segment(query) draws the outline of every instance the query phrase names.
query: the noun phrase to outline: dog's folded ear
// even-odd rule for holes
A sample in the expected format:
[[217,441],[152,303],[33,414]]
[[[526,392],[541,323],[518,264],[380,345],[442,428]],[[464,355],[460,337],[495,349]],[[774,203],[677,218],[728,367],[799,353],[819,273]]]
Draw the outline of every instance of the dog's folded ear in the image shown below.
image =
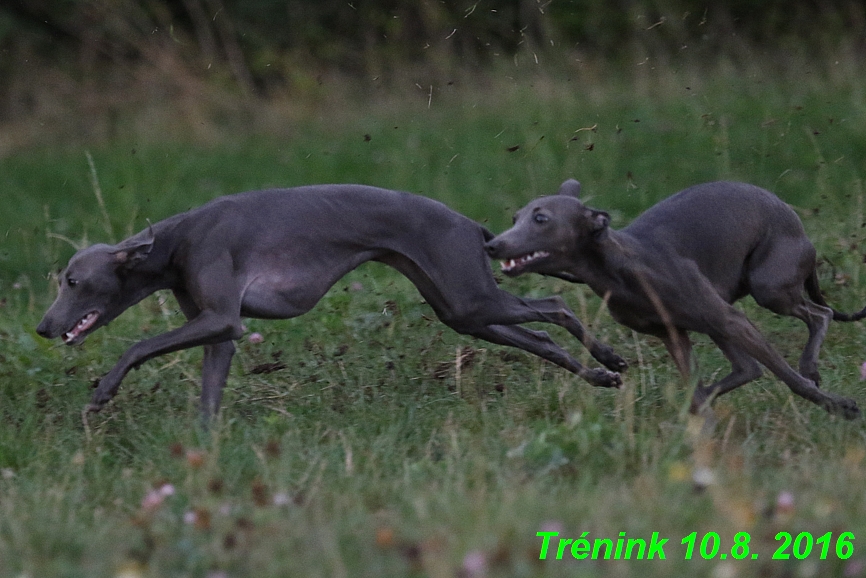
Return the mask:
[[592,228],[592,235],[597,240],[601,240],[605,238],[609,229],[610,217],[607,212],[596,210],[590,210],[590,220]]
[[125,240],[118,244],[112,252],[117,264],[127,268],[131,268],[146,259],[152,249],[155,237],[152,230],[149,226],[147,234],[142,237],[138,235]]
[[571,196],[575,198],[579,198],[581,190],[581,184],[577,180],[569,179],[562,183],[558,192],[559,195]]

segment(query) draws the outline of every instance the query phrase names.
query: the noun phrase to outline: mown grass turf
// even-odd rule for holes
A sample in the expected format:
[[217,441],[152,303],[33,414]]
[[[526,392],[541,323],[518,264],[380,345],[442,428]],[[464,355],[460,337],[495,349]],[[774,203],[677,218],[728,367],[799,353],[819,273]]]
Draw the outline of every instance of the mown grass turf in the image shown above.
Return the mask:
[[[717,401],[718,428],[708,440],[685,412],[688,394],[659,343],[616,326],[587,288],[533,276],[502,282],[518,295],[562,294],[599,337],[613,345],[632,364],[621,391],[595,390],[563,371],[526,354],[459,336],[437,321],[409,282],[381,265],[368,264],[343,279],[308,315],[288,321],[246,321],[265,341],[240,340],[219,424],[207,433],[197,427],[198,350],[157,358],[128,376],[117,399],[99,415],[81,416],[93,383],[132,342],[183,323],[170,296],[152,296],[75,349],[45,342],[32,331],[54,293],[47,273],[62,266],[77,243],[113,240],[215,196],[254,188],[324,182],[360,182],[428,194],[500,232],[514,209],[571,176],[582,180],[589,204],[610,211],[618,228],[654,202],[692,183],[722,178],[746,180],[770,188],[798,209],[821,257],[821,282],[831,304],[842,310],[860,309],[865,302],[863,189],[866,123],[863,90],[857,78],[811,66],[795,81],[773,71],[652,71],[618,79],[598,77],[499,79],[485,89],[459,82],[384,102],[348,103],[343,113],[321,113],[287,127],[285,138],[246,136],[208,146],[134,136],[90,148],[94,173],[83,148],[47,148],[0,159],[4,183],[0,254],[0,576],[483,576],[796,576],[864,576],[866,564],[866,433],[862,421],[844,422],[795,397],[777,380],[768,376]],[[557,531],[566,538],[667,537],[666,560],[554,560],[539,561],[540,531]],[[865,328],[856,323],[832,325],[822,356],[823,387],[866,403],[860,378]],[[801,322],[775,317],[746,300],[743,307],[780,351],[794,361],[806,337]],[[803,559],[772,560],[781,532],[834,536],[826,561],[816,545]],[[697,547],[690,561],[680,540],[692,532],[717,532],[725,558],[703,559]],[[728,366],[707,339],[698,338],[695,353],[705,380],[723,375]],[[853,556],[839,560],[834,541],[843,532],[855,533]],[[750,534],[748,558],[735,561],[731,548],[738,531]],[[590,364],[576,341],[552,328],[557,340]],[[108,221],[93,193],[96,174]],[[168,483],[174,494],[146,496]]]

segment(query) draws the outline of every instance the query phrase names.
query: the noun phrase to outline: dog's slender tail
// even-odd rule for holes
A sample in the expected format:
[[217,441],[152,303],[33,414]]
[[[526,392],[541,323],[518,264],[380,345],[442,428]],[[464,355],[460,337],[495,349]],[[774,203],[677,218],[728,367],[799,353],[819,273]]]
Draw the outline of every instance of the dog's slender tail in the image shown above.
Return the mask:
[[816,271],[814,269],[805,282],[805,288],[810,298],[819,305],[830,308],[833,313],[833,320],[845,322],[857,321],[866,318],[866,307],[860,311],[855,313],[846,313],[840,312],[829,306],[824,298],[820,288]]

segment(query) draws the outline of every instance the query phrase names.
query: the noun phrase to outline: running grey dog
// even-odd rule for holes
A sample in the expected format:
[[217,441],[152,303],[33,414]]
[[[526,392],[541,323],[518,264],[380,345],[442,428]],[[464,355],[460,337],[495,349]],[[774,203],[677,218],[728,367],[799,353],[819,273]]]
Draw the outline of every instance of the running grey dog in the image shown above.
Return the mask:
[[[690,405],[694,413],[717,397],[759,377],[762,363],[799,396],[849,420],[860,416],[856,401],[819,389],[817,358],[830,321],[853,321],[866,317],[866,309],[854,314],[845,314],[828,307],[820,291],[816,270],[816,252],[795,212],[771,192],[752,185],[732,182],[715,182],[693,186],[653,206],[620,232],[609,228],[609,214],[584,206],[579,199],[580,183],[571,179],[561,185],[558,195],[538,198],[516,213],[513,227],[485,244],[489,255],[502,261],[502,270],[511,277],[530,271],[586,284],[598,295],[608,299],[609,310],[616,321],[632,329],[661,338],[683,376],[689,378],[691,349],[688,331],[707,334],[732,364],[732,372],[713,384],[697,386]],[[778,314],[799,318],[808,326],[809,338],[799,361],[798,374],[732,303],[749,294],[758,304]]]
[[88,408],[95,412],[112,399],[129,370],[158,355],[204,345],[201,406],[205,420],[217,411],[235,347],[232,341],[242,337],[241,317],[291,318],[309,311],[338,279],[366,261],[378,261],[394,267],[412,281],[440,319],[453,330],[495,343],[523,349],[569,370],[597,387],[620,387],[620,374],[583,366],[542,332],[520,327],[520,323],[539,321],[561,325],[577,338],[609,369],[623,371],[628,365],[606,345],[594,340],[560,298],[521,299],[497,287],[483,245],[494,236],[480,225],[433,200],[416,195],[358,185],[325,185],[249,192],[218,198],[199,208],[168,218],[116,245],[97,244],[76,253],[59,276],[59,294],[36,329],[45,338],[61,337],[66,344],[74,345],[140,300],[160,289],[171,289],[188,321],[179,328],[134,344],[101,380]]

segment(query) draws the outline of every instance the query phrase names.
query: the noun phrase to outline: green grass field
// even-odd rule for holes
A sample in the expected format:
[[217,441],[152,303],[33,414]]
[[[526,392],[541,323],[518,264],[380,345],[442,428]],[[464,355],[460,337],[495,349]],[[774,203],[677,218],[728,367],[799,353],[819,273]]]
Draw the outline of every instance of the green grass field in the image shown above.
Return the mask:
[[[133,341],[179,326],[183,319],[169,295],[152,296],[75,349],[40,340],[33,329],[53,296],[51,273],[64,265],[76,244],[117,240],[155,221],[223,194],[255,188],[325,182],[360,182],[429,195],[501,232],[514,209],[572,176],[582,180],[589,204],[609,211],[620,228],[651,204],[688,185],[714,179],[740,179],[770,188],[798,209],[821,257],[821,286],[836,309],[859,310],[866,302],[864,183],[866,176],[866,102],[858,64],[805,66],[789,75],[758,67],[744,74],[725,69],[638,70],[619,79],[591,71],[579,77],[510,76],[348,103],[338,114],[319,107],[265,136],[232,136],[206,145],[134,132],[104,144],[49,146],[0,159],[4,191],[0,227],[0,576],[37,578],[58,576],[559,577],[569,576],[866,577],[866,430],[862,421],[844,422],[793,395],[770,375],[717,401],[718,428],[710,438],[697,436],[699,425],[686,414],[689,394],[659,342],[617,327],[588,288],[538,277],[502,281],[505,288],[522,295],[561,294],[597,335],[631,362],[622,391],[594,390],[570,374],[524,353],[462,337],[438,322],[410,283],[382,265],[367,264],[340,281],[310,314],[288,321],[246,321],[265,341],[240,340],[218,425],[206,434],[196,426],[200,351],[187,351],[153,360],[128,376],[116,400],[98,415],[81,416],[93,384]],[[866,359],[864,325],[833,324],[822,352],[823,387],[866,403],[859,367]],[[556,539],[542,562],[540,531],[568,538],[666,538],[665,560],[574,560],[568,546],[556,561]],[[747,300],[741,306],[788,359],[795,360],[807,334],[801,322],[776,317]],[[696,356],[704,379],[722,376],[728,367],[708,339],[696,338]],[[576,341],[559,330],[549,331],[581,360],[594,364]],[[696,532],[691,560],[681,541]]]

